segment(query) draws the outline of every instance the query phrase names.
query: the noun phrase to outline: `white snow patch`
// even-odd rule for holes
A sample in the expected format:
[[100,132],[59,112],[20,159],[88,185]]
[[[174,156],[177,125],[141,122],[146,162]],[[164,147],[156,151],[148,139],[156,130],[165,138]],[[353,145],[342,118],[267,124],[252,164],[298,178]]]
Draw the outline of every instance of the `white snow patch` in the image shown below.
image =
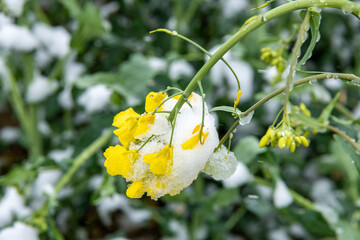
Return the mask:
[[72,98],[71,89],[70,87],[65,87],[60,93],[58,96],[58,102],[60,106],[64,109],[69,110],[73,108],[74,107],[74,103]]
[[113,1],[111,2],[110,2],[101,6],[100,11],[102,18],[107,18],[112,14],[119,10],[120,6],[118,2]]
[[355,107],[353,111],[354,116],[356,119],[360,118],[360,100]]
[[285,183],[281,180],[277,180],[273,196],[274,205],[278,208],[283,208],[289,206],[293,201],[293,199]]
[[84,65],[75,61],[75,55],[71,55],[66,63],[64,68],[65,76],[64,75],[66,84],[71,85],[76,81],[76,79],[80,77],[85,71],[86,70]]
[[20,16],[22,14],[23,10],[24,3],[28,0],[3,0],[6,5],[7,9],[15,16]]
[[85,108],[86,112],[91,113],[98,112],[102,110],[109,102],[112,91],[110,90],[104,85],[99,84],[91,87],[87,89],[86,90],[78,99],[78,103]]
[[325,79],[324,81],[324,85],[329,89],[333,90],[337,90],[341,88],[344,84],[343,83],[340,79],[331,78],[329,79]]
[[7,187],[5,191],[5,193],[0,203],[0,228],[4,227],[5,225],[9,224],[16,218],[24,217],[29,215],[32,211],[27,207],[25,206],[24,201],[24,200],[21,195],[17,192],[16,188],[12,187]]
[[25,224],[21,222],[15,222],[13,226],[1,230],[0,233],[0,240],[38,240],[39,238],[37,229],[36,229]]
[[67,148],[63,149],[55,149],[49,152],[48,157],[59,163],[60,162],[65,159],[71,157],[74,151],[74,147],[72,146],[68,146]]
[[245,164],[241,162],[238,162],[237,167],[233,175],[231,176],[227,179],[223,181],[224,186],[228,188],[235,188],[240,186],[252,180],[253,177],[249,170]]
[[233,152],[228,152],[228,149],[224,146],[222,145],[220,149],[214,153],[211,154],[209,159],[203,171],[204,172],[210,175],[216,180],[224,180],[228,178],[233,175],[238,166],[236,157],[235,156]]
[[48,194],[50,195],[53,193],[55,184],[57,183],[60,178],[62,174],[60,170],[54,169],[50,170],[47,170],[40,172],[35,181],[33,187],[31,195],[31,202],[30,204],[32,208],[36,209],[40,208],[45,201],[44,194]]
[[7,24],[3,26],[0,26],[0,47],[8,50],[25,51],[25,52],[30,51],[36,48],[39,44],[37,39],[36,38],[29,29],[25,28],[26,27],[19,26],[12,24]]
[[152,69],[153,70],[159,72],[164,72],[166,69],[167,65],[166,61],[160,58],[156,57],[150,57],[148,60],[149,65]]
[[287,233],[285,229],[281,228],[279,229],[273,230],[269,232],[269,240],[291,240]]
[[231,18],[235,16],[241,12],[242,10],[247,9],[248,5],[248,1],[240,0],[222,0],[220,2],[222,9],[223,14],[225,18]]
[[19,137],[19,135],[20,133],[18,128],[14,127],[3,127],[0,131],[0,139],[8,143],[12,143],[16,141]]
[[171,237],[164,237],[163,240],[179,240],[188,239],[188,233],[187,228],[185,225],[185,224],[178,222],[180,221],[174,220],[170,220],[169,224],[169,228],[172,232],[175,235]]
[[190,64],[184,60],[175,60],[170,64],[169,71],[169,75],[171,79],[176,80],[177,80],[183,76],[188,77],[190,77],[194,75],[194,69],[191,64]]
[[64,56],[69,52],[70,48],[70,42],[71,38],[70,34],[66,31],[66,29],[60,26],[54,27],[49,26],[42,23],[36,23],[34,26],[33,30],[35,35],[41,43],[44,46],[51,56],[55,57],[60,58]]
[[29,103],[36,103],[40,102],[44,100],[48,97],[55,92],[58,86],[57,82],[53,81],[50,81],[46,78],[38,74],[30,84],[27,90],[26,95],[26,101]]
[[109,197],[103,198],[97,206],[99,216],[103,223],[108,226],[112,223],[111,220],[111,212],[115,211],[116,210],[120,210],[124,212],[129,220],[133,223],[135,223],[139,224],[144,222],[150,218],[151,216],[151,212],[147,210],[143,209],[136,209],[131,206],[127,198],[126,197],[119,194],[114,194],[113,196]]

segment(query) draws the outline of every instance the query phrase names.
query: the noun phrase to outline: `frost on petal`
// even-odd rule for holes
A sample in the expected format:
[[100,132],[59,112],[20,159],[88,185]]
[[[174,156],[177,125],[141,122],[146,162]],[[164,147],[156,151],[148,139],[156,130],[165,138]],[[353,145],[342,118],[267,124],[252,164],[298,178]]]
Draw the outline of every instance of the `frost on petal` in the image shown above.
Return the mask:
[[278,180],[276,183],[275,189],[273,194],[273,198],[274,204],[277,208],[283,208],[289,206],[293,201],[293,199],[286,185],[282,180]]
[[38,45],[38,41],[28,28],[19,26],[11,24],[7,24],[7,25],[1,27],[0,30],[0,47],[9,50],[23,51],[25,52],[34,50]]
[[253,177],[249,170],[245,164],[241,162],[238,162],[237,165],[236,169],[233,175],[223,181],[224,186],[228,188],[233,188],[238,187],[250,181]]
[[13,226],[11,227],[6,228],[0,231],[0,240],[10,240],[14,239],[29,240],[37,240],[39,239],[38,230],[34,228],[27,225],[21,222],[15,222]]
[[28,103],[36,103],[40,102],[44,100],[48,97],[56,90],[58,86],[57,82],[48,80],[48,79],[42,76],[39,75],[35,77],[35,79],[31,83],[28,88],[26,94],[26,99]]
[[[32,212],[29,208],[25,206],[24,201],[24,200],[14,187],[10,187],[6,188],[5,193],[0,202],[0,228],[4,227],[6,225],[11,223],[14,219],[14,218],[18,218],[27,216]],[[0,235],[1,237],[1,232]]]
[[99,112],[100,111],[104,109],[105,105],[109,103],[111,93],[113,93],[105,86],[100,84],[91,87],[87,89],[86,90],[78,99],[78,103],[85,108],[86,112],[91,113]]
[[237,167],[237,160],[233,152],[228,152],[228,150],[225,146],[221,146],[221,148],[216,152],[211,154],[209,160],[206,165],[203,171],[204,172],[210,175],[216,180],[223,180],[228,178],[232,175],[233,175]]

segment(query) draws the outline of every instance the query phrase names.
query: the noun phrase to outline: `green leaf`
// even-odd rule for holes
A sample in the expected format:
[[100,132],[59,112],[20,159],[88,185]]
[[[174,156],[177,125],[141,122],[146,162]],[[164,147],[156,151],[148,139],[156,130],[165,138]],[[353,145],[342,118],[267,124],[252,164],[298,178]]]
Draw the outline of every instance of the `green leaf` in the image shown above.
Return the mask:
[[129,93],[135,96],[141,97],[147,93],[150,82],[155,74],[155,72],[150,67],[147,60],[143,55],[139,54],[133,54],[127,62],[123,63],[120,67],[120,74],[123,81],[123,88]]
[[234,153],[236,157],[239,161],[246,163],[244,164],[248,164],[253,160],[254,160],[256,156],[266,151],[266,148],[259,148],[259,141],[256,137],[252,136],[248,136],[243,138],[237,143],[237,144],[234,149]]
[[73,0],[58,0],[69,12],[70,16],[74,18],[78,17],[81,12],[80,6],[78,5],[77,1]]
[[298,109],[291,105],[291,114],[304,125],[318,130],[322,130],[324,128],[324,124],[318,119],[311,117],[307,116],[304,114]]
[[77,79],[75,83],[75,84],[78,88],[85,89],[92,86],[99,84],[103,84],[109,87],[116,85],[120,85],[122,81],[121,76],[117,73],[116,73],[99,72],[91,75],[86,75]]
[[303,57],[298,63],[296,68],[300,68],[311,56],[317,42],[320,36],[319,33],[319,29],[321,17],[320,13],[316,11],[310,9],[310,19],[309,21],[311,33],[311,41]]
[[358,154],[353,146],[343,138],[339,135],[335,134],[334,137],[336,141],[337,142],[338,142],[344,151],[343,152],[348,155],[355,165],[356,168],[360,175],[360,154]]
[[94,205],[98,204],[100,200],[106,197],[111,196],[117,192],[116,190],[115,183],[115,178],[106,173],[104,176],[103,182],[92,197],[91,196],[91,201]]
[[0,185],[9,186],[19,186],[25,183],[31,182],[35,179],[37,175],[37,171],[33,169],[29,169],[22,166],[16,166],[7,174],[1,177],[0,178]]
[[233,202],[236,198],[238,194],[238,189],[236,188],[230,188],[226,189],[222,189],[218,191],[213,195],[211,196],[209,201],[212,205],[221,206],[226,206]]
[[209,112],[223,111],[226,112],[239,114],[241,113],[239,109],[235,109],[237,110],[235,113],[234,108],[235,107],[227,106],[219,106],[212,108]]
[[352,120],[339,118],[335,116],[331,116],[331,119],[335,122],[342,125],[350,126],[355,122]]
[[360,229],[352,225],[348,222],[341,220],[336,224],[334,224],[334,227],[337,235],[337,239],[340,240],[359,240],[360,238]]
[[104,32],[103,23],[99,8],[89,2],[87,2],[84,8],[78,16],[79,27],[73,36],[71,43],[71,46],[75,48],[81,52],[83,51],[88,41],[101,36]]
[[327,125],[329,123],[329,119],[332,112],[339,98],[340,94],[340,92],[336,94],[336,95],[325,108],[321,113],[318,119],[318,120],[322,122],[322,123]]
[[269,202],[261,198],[252,198],[248,197],[244,199],[244,203],[247,209],[251,212],[255,214],[260,217],[264,216],[274,211],[274,209]]

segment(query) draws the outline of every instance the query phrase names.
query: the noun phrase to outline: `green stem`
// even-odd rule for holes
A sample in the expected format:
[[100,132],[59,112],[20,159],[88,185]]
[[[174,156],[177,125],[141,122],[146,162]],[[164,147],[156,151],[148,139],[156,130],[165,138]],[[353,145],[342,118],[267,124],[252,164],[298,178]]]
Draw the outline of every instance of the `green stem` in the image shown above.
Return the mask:
[[[330,78],[339,78],[343,80],[350,81],[356,81],[360,83],[360,77],[355,76],[354,74],[336,73],[322,73],[324,74],[319,74],[307,77],[294,82],[293,86],[295,87],[314,80],[320,80]],[[274,91],[263,98],[253,105],[243,113],[244,118],[246,116],[271,99],[282,93],[285,89],[285,86]],[[239,119],[238,119],[223,137],[220,141],[218,147],[220,147],[227,139],[230,135],[236,128],[239,124]]]
[[310,16],[310,12],[308,11],[307,11],[304,19],[302,24],[301,25],[298,38],[293,49],[289,72],[286,83],[285,90],[285,94],[283,118],[283,122],[286,123],[288,118],[288,108],[290,93],[293,82],[293,77],[295,73],[295,70],[298,57],[300,52],[301,46],[305,37],[305,35],[307,31],[307,27],[309,23]]
[[197,73],[193,78],[185,90],[183,94],[184,98],[180,98],[169,117],[169,121],[173,121],[176,114],[180,109],[184,103],[184,99],[187,99],[197,86],[197,82],[202,80],[205,76],[216,63],[218,61],[222,58],[224,54],[228,51],[238,42],[253,31],[269,21],[280,16],[294,11],[298,9],[302,9],[311,7],[315,7],[320,8],[329,7],[343,9],[351,9],[351,13],[360,19],[360,6],[353,2],[346,0],[296,0],[288,3],[271,10],[261,16],[255,16],[248,20],[237,32],[216,51]]
[[67,184],[68,184],[71,179],[77,170],[94,154],[107,142],[108,142],[112,135],[112,130],[109,129],[97,139],[74,159],[73,164],[66,174],[62,177],[58,183],[55,188],[55,194],[58,194],[61,189]]
[[352,145],[356,150],[356,151],[360,152],[360,146],[346,134],[342,131],[337,128],[330,125],[326,125],[325,127],[330,130],[334,132],[342,137]]
[[[303,196],[296,192],[290,189],[289,190],[289,191],[295,202],[304,207],[305,208],[312,210],[317,211],[317,210],[314,204],[309,200],[303,197]],[[257,184],[259,184],[270,187],[273,185],[264,179],[259,177],[254,177],[253,182]]]

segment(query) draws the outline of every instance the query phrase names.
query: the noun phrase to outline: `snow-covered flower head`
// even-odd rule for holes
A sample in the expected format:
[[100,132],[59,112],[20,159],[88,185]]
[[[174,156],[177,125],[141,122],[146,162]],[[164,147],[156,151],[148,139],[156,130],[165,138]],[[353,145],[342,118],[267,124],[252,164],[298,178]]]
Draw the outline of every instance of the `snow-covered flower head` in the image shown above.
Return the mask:
[[117,114],[114,119],[113,125],[118,128],[114,131],[122,145],[111,146],[104,153],[106,160],[104,164],[109,175],[122,175],[128,181],[133,182],[127,190],[127,196],[133,198],[140,198],[145,192],[155,200],[166,194],[175,195],[193,182],[204,168],[219,142],[214,119],[209,113],[205,104],[204,107],[204,121],[202,121],[203,106],[201,97],[193,92],[188,99],[188,105],[184,105],[179,112],[175,120],[174,129],[167,118],[169,112],[173,109],[179,98],[169,98],[166,94],[161,92],[156,93],[150,92],[146,99],[145,108],[146,112],[140,115],[130,108]]

